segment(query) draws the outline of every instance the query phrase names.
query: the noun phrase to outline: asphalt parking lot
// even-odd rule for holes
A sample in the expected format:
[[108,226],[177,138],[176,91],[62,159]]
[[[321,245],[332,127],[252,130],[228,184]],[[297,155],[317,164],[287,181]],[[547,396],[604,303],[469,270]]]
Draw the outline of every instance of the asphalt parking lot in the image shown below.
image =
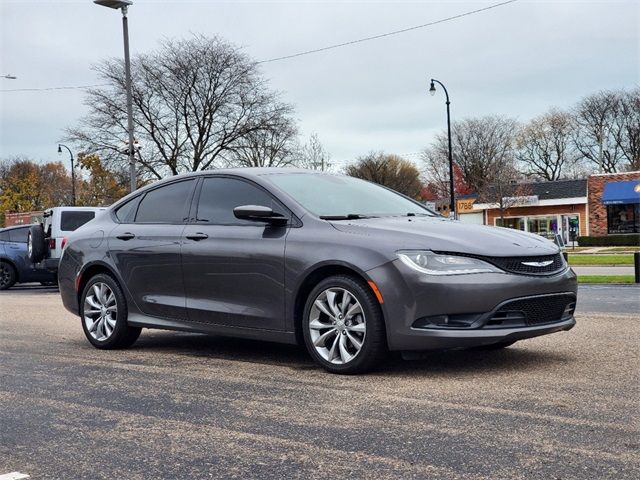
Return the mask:
[[98,351],[85,340],[78,320],[64,310],[54,288],[23,288],[0,293],[0,474],[18,471],[36,478],[310,478],[453,478],[635,479],[640,477],[640,316],[638,312],[640,288],[581,288],[577,325],[572,331],[521,342],[503,351],[464,351],[430,354],[418,361],[403,361],[393,355],[379,372],[359,377],[335,376],[316,368],[301,348],[199,335],[146,330],[133,348],[122,351]]

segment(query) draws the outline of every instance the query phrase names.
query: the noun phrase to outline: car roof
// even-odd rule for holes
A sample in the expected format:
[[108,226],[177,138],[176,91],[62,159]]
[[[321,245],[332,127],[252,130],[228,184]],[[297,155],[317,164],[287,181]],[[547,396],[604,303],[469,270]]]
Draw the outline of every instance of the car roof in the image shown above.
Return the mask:
[[13,225],[12,226],[0,228],[0,232],[5,231],[7,231],[20,228],[28,228],[32,226],[33,225],[39,225],[34,223],[34,224]]
[[249,179],[257,179],[262,176],[280,174],[306,174],[329,175],[340,176],[342,175],[323,171],[298,168],[288,167],[243,167],[241,168],[227,168],[197,171],[185,173],[168,177],[155,181],[128,194],[120,199],[111,206],[111,208],[116,208],[135,196],[164,184],[185,179],[194,178],[198,178],[202,176],[223,175],[230,175],[237,176]]

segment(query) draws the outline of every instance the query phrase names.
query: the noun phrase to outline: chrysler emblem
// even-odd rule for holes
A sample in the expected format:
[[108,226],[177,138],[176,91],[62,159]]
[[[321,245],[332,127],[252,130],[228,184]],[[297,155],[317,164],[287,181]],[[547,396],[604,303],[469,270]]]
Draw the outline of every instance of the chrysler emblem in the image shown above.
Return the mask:
[[550,260],[546,261],[541,261],[537,262],[533,261],[534,262],[521,262],[522,264],[526,266],[539,267],[545,267],[553,263],[553,260]]

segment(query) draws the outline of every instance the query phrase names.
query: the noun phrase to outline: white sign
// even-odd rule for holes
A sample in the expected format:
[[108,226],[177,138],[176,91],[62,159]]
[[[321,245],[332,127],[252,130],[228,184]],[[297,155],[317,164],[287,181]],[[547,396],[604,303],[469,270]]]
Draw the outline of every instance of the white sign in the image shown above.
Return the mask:
[[503,204],[511,206],[534,206],[539,204],[539,197],[536,195],[529,196],[523,196],[507,197],[503,197]]

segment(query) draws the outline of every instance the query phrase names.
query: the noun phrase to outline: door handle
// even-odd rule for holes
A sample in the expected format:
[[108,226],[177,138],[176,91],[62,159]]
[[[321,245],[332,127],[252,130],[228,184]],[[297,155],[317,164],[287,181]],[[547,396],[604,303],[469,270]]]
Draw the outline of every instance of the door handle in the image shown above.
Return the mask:
[[204,233],[200,232],[198,232],[190,235],[186,235],[186,238],[191,240],[198,241],[203,240],[208,238],[208,235]]
[[115,237],[118,239],[126,241],[135,238],[135,236],[134,234],[129,232],[126,232],[122,234]]

